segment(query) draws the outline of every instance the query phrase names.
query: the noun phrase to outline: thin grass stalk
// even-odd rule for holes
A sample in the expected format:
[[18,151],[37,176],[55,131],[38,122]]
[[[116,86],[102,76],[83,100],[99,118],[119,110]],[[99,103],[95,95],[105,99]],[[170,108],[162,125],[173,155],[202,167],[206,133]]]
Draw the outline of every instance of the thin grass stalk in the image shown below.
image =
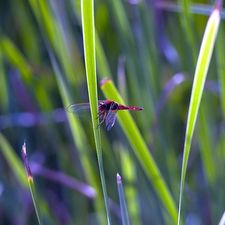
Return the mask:
[[199,109],[200,103],[207,74],[212,54],[219,25],[220,20],[221,1],[218,1],[210,17],[206,26],[205,32],[203,36],[202,42],[198,58],[194,78],[188,115],[186,132],[185,136],[184,151],[183,156],[181,176],[180,187],[179,205],[178,214],[178,219],[177,224],[179,225],[180,221],[182,201],[183,192],[185,180],[187,166],[193,134],[194,130]]
[[98,124],[99,123],[98,116],[98,104],[97,81],[96,73],[95,38],[94,15],[94,0],[81,0],[81,4],[82,26],[85,61],[86,73],[88,90],[92,121],[96,149],[98,161],[100,175],[102,187],[105,206],[107,219],[108,224],[110,224],[110,217],[108,205],[108,200],[103,167],[102,154],[100,134],[100,130]]
[[[57,48],[55,49],[54,47],[58,47],[53,43],[58,42],[53,39],[55,35],[52,35],[52,30],[55,25],[54,20],[53,23],[50,27],[48,18],[50,15],[46,11],[45,4],[40,7],[39,3],[32,0],[30,2],[32,8],[40,27],[47,49],[53,69],[54,70],[60,94],[62,98],[63,104],[65,108],[72,103],[72,98],[69,93],[68,88],[66,84],[66,79],[63,75],[60,69],[55,56],[50,46],[48,39],[49,39],[54,49],[57,55]],[[101,224],[105,223],[101,216],[104,208],[101,197],[99,181],[94,168],[88,156],[89,149],[90,147],[86,144],[88,143],[87,138],[83,129],[77,117],[71,113],[67,113],[67,114],[74,142],[78,149],[81,160],[82,165],[84,169],[85,175],[88,180],[95,189],[99,197],[95,199],[95,206],[98,213],[98,218]],[[48,40],[46,34],[45,30],[47,30]],[[44,22],[41,20],[45,20]]]
[[124,178],[125,178],[127,182],[128,183],[124,185],[125,194],[127,201],[128,211],[132,224],[139,225],[141,224],[140,215],[140,211],[138,203],[137,205],[138,197],[138,191],[135,184],[136,184],[137,180],[136,169],[134,161],[130,155],[130,153],[122,146],[118,146],[120,153],[122,172]]
[[33,203],[35,209],[36,217],[37,215],[38,224],[41,225],[40,212],[38,205],[37,198],[37,194],[35,188],[34,182],[33,179],[33,175],[32,175],[28,160],[27,156],[26,145],[26,144],[25,141],[22,147],[22,156],[26,173],[27,177],[27,179],[31,195]]
[[1,109],[4,111],[6,111],[7,107],[9,103],[9,97],[7,93],[8,89],[7,91],[7,85],[6,76],[3,65],[3,55],[1,51],[1,46],[0,48],[0,86],[1,90],[0,95],[0,99]]
[[[12,147],[5,137],[0,133],[0,150],[3,155],[9,166],[13,172],[19,183],[24,187],[28,189],[29,189],[29,184],[27,181],[27,177],[25,172],[24,171],[24,167],[22,163],[20,158],[16,155],[16,152]],[[53,221],[50,217],[50,211],[47,204],[39,197],[38,200],[39,205],[40,203],[40,209],[42,209],[42,214],[44,211],[45,215],[45,218],[50,221],[53,222]]]
[[[73,75],[75,70],[73,66],[74,62],[71,62],[71,58],[72,58],[69,51],[68,50],[69,48],[64,37],[66,35],[60,26],[59,22],[56,20],[51,12],[50,8],[47,1],[39,1],[29,0],[32,9],[35,15],[40,27],[42,28],[42,34],[43,32],[49,41],[49,44],[55,52],[60,61],[66,76],[68,80],[71,85],[76,86],[77,79],[77,77]],[[79,68],[78,65],[77,68]]]
[[23,51],[25,55],[29,60],[29,62],[36,64],[36,65],[41,63],[41,50],[39,44],[39,37],[38,32],[36,29],[36,25],[35,27],[33,22],[34,22],[29,10],[31,10],[27,6],[27,1],[15,1],[13,4],[13,15],[15,16],[17,24],[20,28],[18,32],[20,36],[20,40],[22,45],[20,47],[25,51]]
[[195,50],[197,46],[196,47],[195,37],[193,31],[193,23],[190,11],[191,2],[188,0],[179,0],[181,5],[181,10],[182,12],[180,16],[182,26],[185,33],[185,37],[187,38],[187,41],[189,45],[191,48],[191,52],[190,52],[193,57],[193,60],[191,61],[191,65],[194,65],[194,61],[195,63],[197,59],[196,53],[195,55]]
[[[99,219],[100,223],[104,224],[104,219],[102,220],[100,216],[102,213],[104,209],[102,202],[100,187],[99,181],[97,175],[93,166],[92,165],[91,161],[88,156],[89,148],[90,148],[88,144],[87,138],[83,129],[76,115],[67,112],[67,114],[73,137],[75,145],[76,145],[79,152],[81,158],[81,162],[84,169],[85,174],[88,180],[95,189],[97,193],[98,198],[95,198],[95,205],[98,212]],[[58,65],[54,56],[48,45],[47,44],[50,58],[53,67],[59,88],[60,93],[63,101],[64,106],[66,107],[71,104],[71,98],[66,87],[64,80]]]
[[225,37],[224,27],[222,26],[221,26],[218,33],[218,38],[216,46],[216,53],[217,65],[218,75],[220,87],[220,96],[222,109],[223,115],[224,120],[225,118],[225,51],[224,53],[225,45],[224,43]]
[[122,225],[130,225],[129,218],[128,214],[127,207],[125,199],[125,195],[124,194],[122,180],[122,179],[118,172],[117,175],[117,186],[119,197],[120,204],[120,208],[122,220]]

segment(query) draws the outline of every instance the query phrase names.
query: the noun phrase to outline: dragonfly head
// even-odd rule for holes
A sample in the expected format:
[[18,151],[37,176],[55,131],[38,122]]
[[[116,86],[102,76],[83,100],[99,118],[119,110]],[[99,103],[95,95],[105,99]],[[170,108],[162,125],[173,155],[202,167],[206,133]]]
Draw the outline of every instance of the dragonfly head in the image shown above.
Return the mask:
[[114,102],[114,104],[113,102],[110,108],[112,110],[118,110],[118,106],[120,106],[118,104]]

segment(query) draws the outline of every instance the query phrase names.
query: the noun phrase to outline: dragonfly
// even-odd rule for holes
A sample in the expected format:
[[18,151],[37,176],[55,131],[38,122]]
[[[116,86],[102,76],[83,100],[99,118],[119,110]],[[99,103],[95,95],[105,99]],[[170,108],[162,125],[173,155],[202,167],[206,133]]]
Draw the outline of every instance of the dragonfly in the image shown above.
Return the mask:
[[[128,106],[120,104],[112,100],[102,100],[98,101],[98,117],[100,121],[99,124],[100,125],[105,122],[106,128],[108,132],[114,125],[116,121],[116,115],[117,111],[122,110],[136,111],[140,111],[144,109],[143,107],[133,106]],[[67,111],[72,112],[77,112],[82,110],[86,110],[90,109],[90,104],[88,103],[81,103],[79,104],[73,104],[67,107]]]

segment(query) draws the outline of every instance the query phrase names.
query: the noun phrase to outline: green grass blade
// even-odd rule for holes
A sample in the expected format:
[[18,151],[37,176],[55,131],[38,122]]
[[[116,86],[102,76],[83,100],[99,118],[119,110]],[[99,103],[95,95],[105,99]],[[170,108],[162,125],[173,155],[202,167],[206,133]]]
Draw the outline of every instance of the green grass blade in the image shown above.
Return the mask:
[[[97,192],[98,198],[95,199],[95,205],[98,212],[99,220],[102,221],[102,225],[104,220],[103,218],[99,216],[103,213],[104,207],[102,203],[101,193],[100,189],[99,181],[94,168],[89,157],[88,158],[89,151],[89,147],[86,135],[76,115],[71,113],[67,113],[68,118],[72,133],[73,138],[79,152],[81,158],[81,162],[86,176],[91,185],[94,187]],[[69,105],[71,104],[71,98],[68,92],[68,88],[67,88],[60,70],[55,58],[53,54],[49,48],[48,49],[53,68],[55,72],[55,74],[59,88],[60,93],[64,104],[65,108]]]
[[195,126],[198,113],[203,90],[205,81],[211,58],[219,25],[220,19],[220,5],[213,10],[213,11],[208,21],[203,38],[197,63],[192,90],[190,103],[189,108],[185,138],[183,158],[182,167],[180,187],[179,207],[178,216],[178,224],[180,224],[180,219],[182,200],[184,185],[188,160],[190,151],[191,143]]
[[[164,180],[153,158],[136,125],[133,119],[128,111],[122,111],[118,113],[118,119],[121,126],[137,157],[145,172],[151,181],[155,190],[168,212],[174,224],[176,223],[177,219],[177,210],[174,201]],[[103,92],[107,99],[112,99],[119,103],[124,104],[124,102],[111,80],[106,80],[101,87]],[[137,112],[141,114],[143,112]]]
[[[26,85],[34,85],[36,90],[38,90],[35,94],[36,99],[38,99],[41,107],[42,106],[48,108],[52,108],[51,106],[51,102],[48,97],[46,92],[45,85],[47,84],[40,83],[39,80],[34,82],[34,80],[32,68],[28,61],[23,55],[21,52],[9,38],[5,37],[4,37],[0,39],[0,45],[2,48],[3,52],[2,57],[8,60],[21,74],[21,76]],[[4,77],[3,75],[1,79],[5,78]]]
[[122,225],[130,225],[129,218],[128,214],[127,207],[125,199],[125,195],[124,194],[122,180],[121,176],[117,173],[117,186],[119,197],[120,204],[120,208],[122,220]]
[[7,105],[8,107],[9,97],[7,91],[7,85],[6,76],[3,64],[3,55],[1,51],[1,48],[0,50],[0,86],[1,90],[0,95],[0,99],[1,109],[4,111],[6,111]]
[[[72,61],[73,57],[70,51],[69,52],[70,47],[72,49],[71,43],[66,41],[65,36],[68,35],[65,30],[62,29],[62,25],[61,24],[62,22],[60,17],[57,13],[57,10],[51,9],[47,1],[36,1],[30,0],[29,2],[38,22],[44,37],[49,40],[49,44],[55,52],[61,64],[67,78],[70,84],[74,86],[76,85],[76,78],[78,78],[78,76],[74,76],[74,72],[76,69],[77,73],[82,73],[82,69],[77,64],[78,59]],[[54,16],[52,11],[54,11],[55,15]]]
[[31,82],[32,78],[32,74],[30,66],[27,62],[23,55],[21,53],[9,38],[5,37],[2,37],[0,40],[0,46],[2,50],[3,54],[4,57],[8,59],[9,62],[16,67],[20,71],[23,78],[25,82]]
[[216,47],[217,65],[218,74],[219,78],[219,81],[221,93],[220,95],[222,108],[223,116],[225,119],[225,78],[224,74],[225,70],[225,51],[224,53],[225,46],[224,42],[225,36],[224,28],[225,27],[221,26],[218,33],[218,39]]
[[[197,134],[197,139],[199,143],[200,148],[200,152],[203,165],[204,172],[207,179],[209,183],[213,184],[212,183],[215,179],[215,171],[213,159],[213,153],[211,150],[212,135],[210,135],[210,124],[204,122],[207,121],[207,107],[205,107],[203,102],[202,105],[200,109],[199,118],[199,128]],[[197,42],[196,40],[198,27],[197,26],[195,27],[193,23],[193,16],[191,12],[191,8],[192,6],[190,1],[188,0],[182,0],[182,5],[181,3],[182,9],[181,20],[183,27],[184,32],[191,50],[191,54],[193,59],[193,61],[188,69],[192,73],[194,67],[193,63],[197,61],[198,54],[197,47]],[[201,25],[201,21],[205,21],[205,18],[200,18],[202,19],[198,21]]]
[[[95,39],[96,52],[97,70],[98,72],[100,77],[111,76],[111,73],[108,61],[107,60],[103,47],[99,36],[96,29],[95,34],[96,32]],[[71,0],[72,7],[74,12],[74,16],[76,17],[79,22],[80,24],[81,22],[81,14],[79,8],[80,10],[80,2],[76,0]]]
[[0,150],[8,163],[10,167],[20,183],[24,186],[28,188],[27,180],[25,175],[24,173],[24,169],[22,164],[19,158],[16,154],[13,149],[8,142],[4,136],[0,133]]
[[[40,27],[42,32],[44,32],[44,38],[45,42],[50,58],[53,67],[57,82],[59,91],[65,108],[69,105],[73,103],[72,98],[69,92],[69,89],[66,84],[66,79],[63,75],[60,69],[55,56],[53,52],[54,50],[59,59],[61,63],[63,68],[65,69],[65,64],[63,67],[63,62],[71,63],[71,61],[66,60],[67,57],[60,51],[58,46],[55,42],[54,35],[52,28],[56,26],[54,21],[52,18],[46,3],[30,0],[31,8],[32,8]],[[103,222],[104,221],[101,216],[104,209],[104,207],[102,203],[102,199],[100,193],[100,189],[99,181],[94,168],[88,155],[89,153],[90,147],[87,143],[88,141],[82,126],[76,115],[71,113],[67,113],[68,119],[72,134],[73,139],[76,146],[79,152],[79,157],[80,155],[82,165],[84,169],[85,175],[89,183],[94,187],[97,192],[99,197],[95,199],[95,205],[99,220]],[[67,80],[73,79],[67,75]],[[69,64],[67,68],[72,68]],[[62,62],[62,58],[66,59]],[[53,51],[50,46],[50,44],[53,48]],[[75,74],[70,73],[71,76]],[[46,37],[46,32],[48,37]],[[52,24],[49,22],[52,21]],[[65,70],[65,72],[69,70]]]
[[99,169],[101,180],[102,186],[105,205],[107,217],[108,224],[110,224],[110,216],[109,214],[107,194],[104,174],[102,158],[101,142],[100,137],[100,130],[98,127],[98,119],[97,121],[98,113],[98,102],[97,85],[96,70],[95,47],[95,39],[94,16],[94,4],[93,0],[82,0],[81,5],[82,22],[83,36],[84,47],[86,72],[89,100],[91,109],[91,113],[93,129],[95,142],[97,154]]

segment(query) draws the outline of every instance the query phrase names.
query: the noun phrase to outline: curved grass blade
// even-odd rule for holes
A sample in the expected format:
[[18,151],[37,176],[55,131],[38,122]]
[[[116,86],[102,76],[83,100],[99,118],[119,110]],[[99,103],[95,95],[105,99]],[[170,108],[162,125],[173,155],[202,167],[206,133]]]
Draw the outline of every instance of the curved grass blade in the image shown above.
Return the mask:
[[95,39],[94,16],[94,0],[82,0],[81,3],[82,25],[84,46],[85,62],[87,82],[88,90],[92,121],[96,149],[98,161],[100,175],[102,186],[103,193],[107,219],[108,224],[110,224],[110,218],[108,206],[108,200],[105,181],[103,165],[102,158],[102,153],[100,135],[100,130],[98,126],[98,120],[96,119],[98,114],[97,112],[98,106],[97,81],[96,74],[96,69],[95,46]]
[[[203,167],[204,173],[209,183],[212,184],[215,180],[215,167],[213,159],[212,147],[212,135],[210,135],[210,122],[204,123],[206,122],[208,117],[207,112],[207,108],[203,101],[201,105],[199,113],[199,128],[197,134],[197,139],[199,143],[201,158],[203,165]],[[196,36],[196,31],[195,26],[193,29],[193,15],[191,12],[191,2],[188,0],[182,0],[182,13],[181,18],[183,26],[183,29],[192,53],[192,58],[194,59],[192,63],[190,67],[192,72],[194,67],[194,66],[193,62],[196,62],[198,57],[197,45]],[[211,8],[210,12],[210,14],[212,10]]]
[[25,82],[30,83],[32,80],[32,73],[30,65],[29,65],[24,57],[18,49],[10,39],[6,37],[1,37],[0,42],[0,46],[3,53],[3,56],[7,58],[16,68],[18,68]]
[[46,85],[41,82],[37,81],[34,82],[34,77],[32,76],[33,70],[32,72],[32,67],[28,60],[26,59],[22,53],[11,40],[7,37],[3,37],[1,38],[0,39],[0,45],[2,48],[2,57],[6,58],[21,74],[21,77],[25,84],[30,85],[35,87],[35,90],[39,89],[37,90],[39,91],[35,92],[35,96],[39,101],[39,103],[41,107],[52,108],[51,103],[48,96],[46,92],[45,86]]
[[[177,221],[177,210],[174,201],[164,180],[153,158],[136,125],[133,119],[128,111],[119,111],[118,114],[118,119],[123,131],[128,139],[143,169],[152,183],[153,186],[160,199],[164,205],[167,210],[174,225]],[[104,94],[108,99],[112,99],[121,104],[125,104],[122,98],[118,92],[112,81],[109,79],[103,82],[101,87]]]
[[185,138],[183,158],[182,167],[180,187],[179,207],[178,216],[178,225],[180,224],[180,219],[182,200],[184,186],[187,166],[193,134],[195,126],[198,113],[204,85],[212,54],[219,25],[220,19],[221,2],[218,1],[216,6],[211,15],[208,21],[203,38],[197,62],[192,90],[190,103],[189,108]]

